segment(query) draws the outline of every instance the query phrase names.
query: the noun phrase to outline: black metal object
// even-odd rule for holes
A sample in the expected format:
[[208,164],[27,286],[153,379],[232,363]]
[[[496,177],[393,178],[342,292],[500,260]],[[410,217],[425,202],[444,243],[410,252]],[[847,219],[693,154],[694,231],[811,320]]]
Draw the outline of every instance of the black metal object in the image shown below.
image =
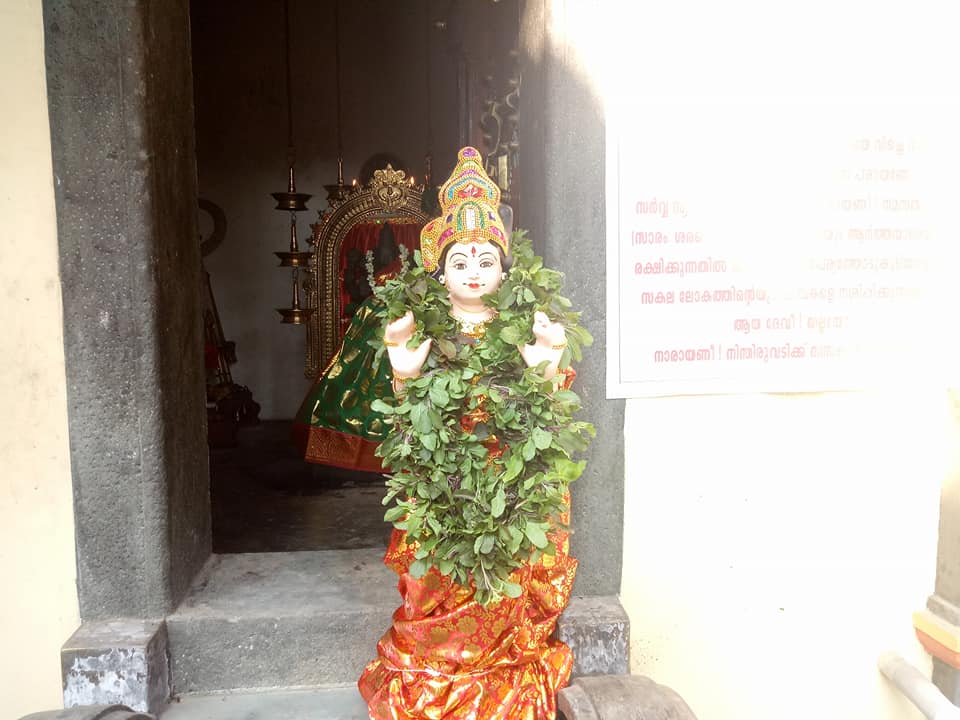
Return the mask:
[[155,720],[153,715],[135,711],[124,705],[97,705],[95,706],[86,706],[40,712],[25,716],[19,720]]

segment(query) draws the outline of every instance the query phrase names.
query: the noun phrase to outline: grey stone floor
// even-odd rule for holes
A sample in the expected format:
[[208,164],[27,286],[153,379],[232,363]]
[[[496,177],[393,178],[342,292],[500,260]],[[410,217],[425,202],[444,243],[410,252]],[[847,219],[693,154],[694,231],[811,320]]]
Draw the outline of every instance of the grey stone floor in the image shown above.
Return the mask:
[[386,608],[383,626],[389,625],[389,614],[397,603],[396,574],[382,563],[383,552],[375,547],[307,552],[221,554],[211,560],[173,616],[174,619],[209,617],[240,618],[294,616],[322,617],[324,613],[360,612],[369,608]]
[[370,473],[353,472],[307,463],[301,459],[290,439],[290,421],[262,421],[259,425],[240,429],[237,448],[212,448],[210,457],[213,548],[215,553],[273,552],[387,547],[391,527],[382,520],[385,508],[380,504],[385,491],[382,476]]

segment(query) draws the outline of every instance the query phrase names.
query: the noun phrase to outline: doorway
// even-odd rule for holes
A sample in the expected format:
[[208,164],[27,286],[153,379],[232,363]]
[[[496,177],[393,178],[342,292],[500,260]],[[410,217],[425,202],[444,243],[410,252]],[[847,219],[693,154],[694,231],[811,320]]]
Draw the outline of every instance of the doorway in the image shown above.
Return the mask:
[[[289,249],[289,212],[275,210],[270,193],[286,190],[288,161],[295,164],[297,191],[310,194],[307,211],[296,214],[301,249],[327,203],[325,186],[337,182],[339,145],[345,183],[362,182],[362,169],[371,156],[390,155],[418,182],[424,177],[426,155],[433,155],[433,178],[439,182],[450,170],[461,144],[484,146],[483,117],[486,103],[509,90],[506,78],[515,67],[519,4],[516,0],[465,4],[440,0],[349,2],[294,0],[239,4],[220,0],[193,0],[190,5],[197,165],[200,198],[220,208],[227,222],[224,238],[204,259],[225,336],[235,344],[236,362],[230,367],[234,382],[248,389],[260,407],[259,424],[240,427],[233,446],[210,448],[212,543],[214,553],[259,552],[386,546],[390,528],[382,519],[383,479],[379,475],[304,463],[290,440],[290,424],[314,379],[304,375],[306,345],[303,326],[283,325],[275,309],[291,306],[291,273],[278,267],[272,252]],[[285,38],[285,10],[289,16],[289,35]],[[289,58],[289,89],[285,78]]]
[[[237,553],[211,556],[209,453],[205,431],[199,310],[200,256],[197,246],[197,168],[204,196],[216,185],[234,203],[228,217],[232,229],[254,230],[247,245],[225,241],[210,266],[226,333],[237,345],[236,379],[249,386],[264,410],[263,421],[288,421],[309,382],[301,373],[302,339],[275,320],[273,309],[289,303],[289,275],[273,267],[272,251],[284,248],[286,218],[272,209],[268,194],[284,188],[286,136],[276,72],[281,51],[265,73],[248,66],[245,48],[190,39],[188,0],[168,4],[44,3],[45,41],[60,250],[80,606],[84,625],[120,618],[164,618],[147,642],[162,655],[168,640],[174,686],[192,691],[310,682],[346,682],[366,657],[346,657],[355,647],[372,647],[396,600],[380,558],[340,565],[340,575],[324,564],[329,553]],[[575,248],[580,229],[593,226],[581,216],[595,213],[602,181],[590,174],[584,183],[582,158],[602,157],[600,114],[566,78],[566,58],[546,54],[547,43],[529,41],[542,51],[529,64],[539,121],[528,125],[526,165],[538,182],[523,186],[530,199],[520,223],[551,243],[547,250]],[[622,515],[622,408],[594,400],[607,440],[590,475],[579,482],[581,585],[592,594],[615,595],[619,582]],[[431,116],[456,115],[449,158],[460,145],[484,143],[472,98],[482,97],[481,70],[464,62],[457,41],[439,42],[455,77],[456,112],[437,107]],[[312,142],[321,161],[299,175],[301,191],[315,190],[337,177],[329,158],[336,125],[319,112],[297,121],[297,155],[302,158]],[[199,46],[223,61],[227,72],[252,78],[265,106],[254,104],[250,93],[206,95],[189,63]],[[378,58],[374,69],[401,87],[409,86],[408,61],[383,52],[376,42],[389,29],[377,24],[350,51]],[[497,27],[472,15],[511,3],[439,3],[428,7],[462,9],[460,21],[451,15],[448,29],[461,28],[463,44],[479,39],[475,29]],[[349,625],[303,612],[297,598],[312,596],[318,588],[354,618]],[[569,262],[574,286],[597,308],[605,290],[583,263]],[[575,176],[587,201],[553,207],[545,190]],[[196,0],[228,34],[237,27],[235,3]],[[536,13],[547,6],[524,4],[524,29],[535,37],[550,25]],[[313,77],[315,95],[329,101],[332,86],[328,63],[321,62]],[[210,579],[211,567],[233,559],[232,594]],[[585,368],[586,398],[602,398],[602,367]],[[266,577],[280,604],[250,603],[252,589]],[[310,36],[299,41],[319,57],[323,48],[320,27],[298,22]],[[575,135],[593,150],[583,155],[563,153],[556,143]],[[278,117],[262,127],[244,120],[271,107]],[[382,111],[406,118],[410,103],[404,97]],[[219,114],[235,116],[232,136],[215,126]],[[349,576],[360,579],[354,595],[337,597]],[[221,288],[221,279],[234,282],[235,310]],[[98,647],[123,647],[124,637],[102,637]],[[251,652],[239,675],[236,652],[241,645]],[[206,97],[209,109],[193,118],[189,109]],[[344,157],[350,157],[352,139],[344,122]],[[293,567],[289,576],[268,567],[269,561]],[[192,587],[206,590],[204,598],[184,601]],[[312,582],[291,594],[290,578]],[[332,671],[321,675],[313,670],[315,657]],[[295,671],[296,676],[267,673],[262,660],[278,671]],[[221,167],[207,162],[213,152],[227,159]],[[246,642],[253,637],[275,639],[271,646]],[[317,566],[294,567],[305,554]],[[488,48],[476,58],[500,56]],[[391,597],[369,597],[378,588]],[[212,118],[212,133],[199,125]],[[149,691],[164,692],[163,680]],[[434,167],[438,178],[450,168]]]

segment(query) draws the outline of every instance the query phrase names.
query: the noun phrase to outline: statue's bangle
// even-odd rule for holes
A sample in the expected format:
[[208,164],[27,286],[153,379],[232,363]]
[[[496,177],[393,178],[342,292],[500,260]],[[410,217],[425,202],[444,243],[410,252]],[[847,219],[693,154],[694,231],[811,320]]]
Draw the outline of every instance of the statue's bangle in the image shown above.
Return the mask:
[[385,339],[383,342],[384,346],[389,347],[395,347],[399,345],[399,342],[389,341]]
[[550,347],[554,350],[561,350],[565,348],[566,348],[567,344],[568,343],[564,342],[560,344],[553,345]]
[[392,382],[394,392],[398,392],[405,388],[406,383],[415,378],[409,377],[402,377],[394,376]]

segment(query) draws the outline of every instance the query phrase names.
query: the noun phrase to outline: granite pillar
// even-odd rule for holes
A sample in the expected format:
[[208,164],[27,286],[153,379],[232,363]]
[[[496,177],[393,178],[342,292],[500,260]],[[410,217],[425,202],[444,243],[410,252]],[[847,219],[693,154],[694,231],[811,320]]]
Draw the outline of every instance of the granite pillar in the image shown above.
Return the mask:
[[624,401],[605,399],[606,342],[605,221],[605,141],[602,102],[589,83],[586,70],[570,38],[576,34],[567,11],[580,1],[556,2],[545,0],[521,0],[519,43],[523,86],[520,110],[521,158],[518,182],[522,200],[516,226],[528,230],[538,253],[542,254],[547,265],[565,273],[565,293],[582,314],[582,322],[595,338],[593,346],[585,350],[574,388],[583,400],[581,418],[593,423],[598,433],[585,457],[586,472],[572,486],[571,552],[580,562],[573,593],[575,597],[560,624],[561,636],[574,650],[576,674],[619,674],[629,672],[629,624],[618,598],[622,568],[624,451],[623,432]]
[[[118,618],[159,620],[175,607],[210,554],[210,522],[201,323],[200,280],[188,0],[154,3],[125,0],[50,0],[44,2],[45,45],[62,286],[71,468],[73,477],[79,605],[84,624]],[[129,649],[129,637],[97,637],[102,651]]]
[[522,155],[519,180],[522,200],[522,216],[517,218],[516,227],[526,228],[548,265],[566,273],[565,292],[582,314],[582,322],[595,338],[593,346],[585,350],[574,388],[583,400],[582,418],[594,423],[598,434],[586,456],[587,466],[584,475],[572,485],[572,551],[580,563],[574,595],[616,595],[620,588],[622,564],[623,505],[623,400],[606,400],[605,391],[606,336],[604,119],[601,100],[587,81],[587,74],[570,42],[566,3],[526,0],[521,3],[520,49],[523,90],[521,104]]
[[629,673],[629,620],[617,596],[578,596],[572,598],[557,624],[557,637],[571,648],[574,658],[572,677],[579,677],[601,675],[620,675]]
[[80,610],[83,620],[117,617],[159,617],[172,609],[210,553],[209,504],[200,300],[200,278],[188,12],[187,0],[162,4],[95,0],[52,0],[44,4],[48,86],[62,281],[72,474],[74,482]]
[[64,679],[64,708],[117,704],[127,705],[133,710],[160,714],[170,694],[169,654],[166,628],[163,622],[132,620],[115,620],[95,622],[85,622],[64,645],[61,652],[62,675]]

